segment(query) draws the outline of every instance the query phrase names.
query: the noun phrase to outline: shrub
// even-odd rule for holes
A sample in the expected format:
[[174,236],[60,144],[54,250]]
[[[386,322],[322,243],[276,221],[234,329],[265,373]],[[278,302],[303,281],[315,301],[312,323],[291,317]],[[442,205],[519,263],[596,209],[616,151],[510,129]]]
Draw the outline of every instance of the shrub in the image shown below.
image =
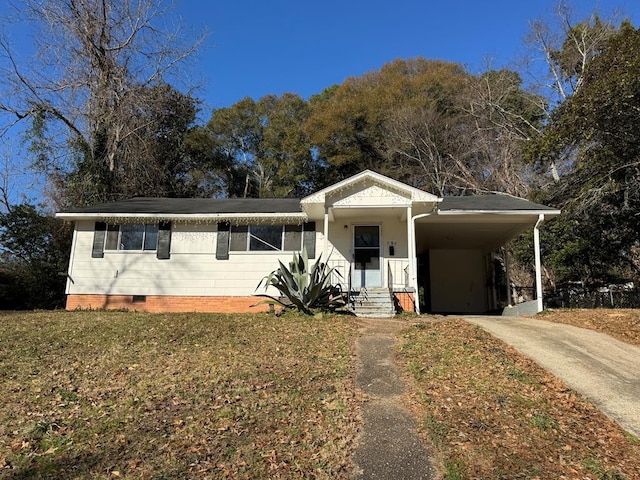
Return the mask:
[[279,260],[280,267],[262,279],[256,288],[260,288],[264,284],[265,292],[270,285],[274,287],[280,292],[282,299],[266,294],[256,294],[267,299],[258,304],[277,305],[285,308],[294,308],[306,314],[312,314],[314,310],[327,311],[333,311],[346,305],[345,298],[340,286],[331,284],[331,277],[334,272],[341,277],[335,267],[329,267],[327,263],[321,261],[321,255],[315,263],[310,267],[307,251],[303,249],[302,253],[294,253],[293,259],[289,264],[289,269]]

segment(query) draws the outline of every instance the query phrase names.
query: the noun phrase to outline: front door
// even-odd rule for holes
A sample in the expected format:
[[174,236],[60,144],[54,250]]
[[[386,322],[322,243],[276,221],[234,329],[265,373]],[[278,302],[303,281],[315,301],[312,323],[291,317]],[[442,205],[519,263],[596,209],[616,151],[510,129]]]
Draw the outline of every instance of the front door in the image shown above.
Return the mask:
[[352,288],[357,289],[365,287],[382,287],[382,276],[380,248],[380,227],[377,225],[359,225],[354,227],[354,252],[353,265]]

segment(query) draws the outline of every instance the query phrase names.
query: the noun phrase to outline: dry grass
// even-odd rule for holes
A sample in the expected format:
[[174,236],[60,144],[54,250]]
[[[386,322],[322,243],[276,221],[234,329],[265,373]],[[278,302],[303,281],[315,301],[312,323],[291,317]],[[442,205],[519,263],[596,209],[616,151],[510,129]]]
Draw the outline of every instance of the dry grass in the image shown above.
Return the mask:
[[339,316],[321,320],[293,316],[177,314],[158,315],[117,312],[43,312],[19,314],[0,314],[0,383],[3,388],[0,409],[0,478],[58,478],[346,478],[348,455],[357,427],[351,368],[355,329],[351,319]]
[[563,323],[594,330],[607,334],[622,341],[633,345],[640,346],[640,310],[636,309],[569,309],[565,310],[556,310],[546,311],[535,317],[540,319],[559,323]]
[[434,445],[442,460],[446,479],[590,479],[612,480],[640,478],[640,445],[639,440],[625,433],[589,403],[535,364],[479,328],[458,320],[447,320],[440,322],[419,324],[404,331],[399,348],[399,357],[411,374],[412,396],[420,419],[420,428]]
[[[0,478],[23,479],[54,478],[237,478],[348,478],[350,455],[359,424],[358,403],[352,380],[353,364],[352,350],[357,332],[352,318],[334,317],[321,320],[298,316],[174,314],[158,315],[117,312],[43,312],[35,313],[0,313],[0,381],[3,388],[0,406]],[[410,373],[410,391],[423,434],[437,449],[447,479],[588,479],[615,480],[640,478],[640,442],[624,432],[554,377],[480,329],[455,319],[408,327],[399,338],[399,359]],[[597,329],[634,343],[640,311],[589,311],[550,312],[543,318]]]

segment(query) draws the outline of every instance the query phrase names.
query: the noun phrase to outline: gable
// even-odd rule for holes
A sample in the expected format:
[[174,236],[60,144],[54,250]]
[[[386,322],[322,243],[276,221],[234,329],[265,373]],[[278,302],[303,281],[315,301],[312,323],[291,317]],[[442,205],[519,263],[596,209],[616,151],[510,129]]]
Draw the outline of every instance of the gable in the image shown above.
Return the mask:
[[411,199],[406,195],[401,194],[382,187],[379,185],[373,185],[362,188],[361,186],[354,185],[350,188],[337,194],[331,195],[327,200],[327,204],[336,207],[356,206],[367,207],[396,206],[407,206],[411,204]]
[[[430,193],[418,189],[380,174],[367,170],[362,172],[312,194],[302,199],[301,203],[303,206],[314,204],[324,204],[329,201],[333,202],[336,197],[342,198],[356,194],[359,191],[364,191],[373,186],[392,192],[397,195],[396,199],[402,197],[406,199],[402,204],[405,205],[411,202],[434,203],[441,201],[438,197]],[[364,194],[363,198],[370,198],[375,200],[377,190],[368,192],[375,195],[368,197]]]

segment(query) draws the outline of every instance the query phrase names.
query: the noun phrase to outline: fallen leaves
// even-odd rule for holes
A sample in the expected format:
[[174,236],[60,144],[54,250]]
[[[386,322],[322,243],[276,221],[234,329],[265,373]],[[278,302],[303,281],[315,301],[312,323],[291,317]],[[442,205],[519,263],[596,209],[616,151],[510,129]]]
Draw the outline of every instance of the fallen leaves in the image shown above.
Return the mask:
[[357,330],[349,317],[338,317],[320,320],[291,316],[281,318],[265,315],[158,315],[120,312],[40,312],[27,314],[4,315],[0,330],[0,383],[7,385],[0,408],[0,479],[5,473],[32,478],[153,478],[340,478],[346,476],[349,447],[357,432],[356,404],[351,383],[351,352]]
[[424,434],[438,450],[447,473],[456,478],[566,478],[571,479],[640,478],[640,443],[630,438],[616,425],[560,381],[517,352],[478,328],[459,320],[450,319],[442,322],[425,323],[404,331],[398,357],[412,374],[410,381],[413,402],[419,402],[418,409]]
[[640,346],[640,310],[636,309],[563,309],[557,310],[553,309],[542,313],[534,317],[542,320],[573,325],[578,327],[591,329],[605,333],[626,343],[638,346]]

